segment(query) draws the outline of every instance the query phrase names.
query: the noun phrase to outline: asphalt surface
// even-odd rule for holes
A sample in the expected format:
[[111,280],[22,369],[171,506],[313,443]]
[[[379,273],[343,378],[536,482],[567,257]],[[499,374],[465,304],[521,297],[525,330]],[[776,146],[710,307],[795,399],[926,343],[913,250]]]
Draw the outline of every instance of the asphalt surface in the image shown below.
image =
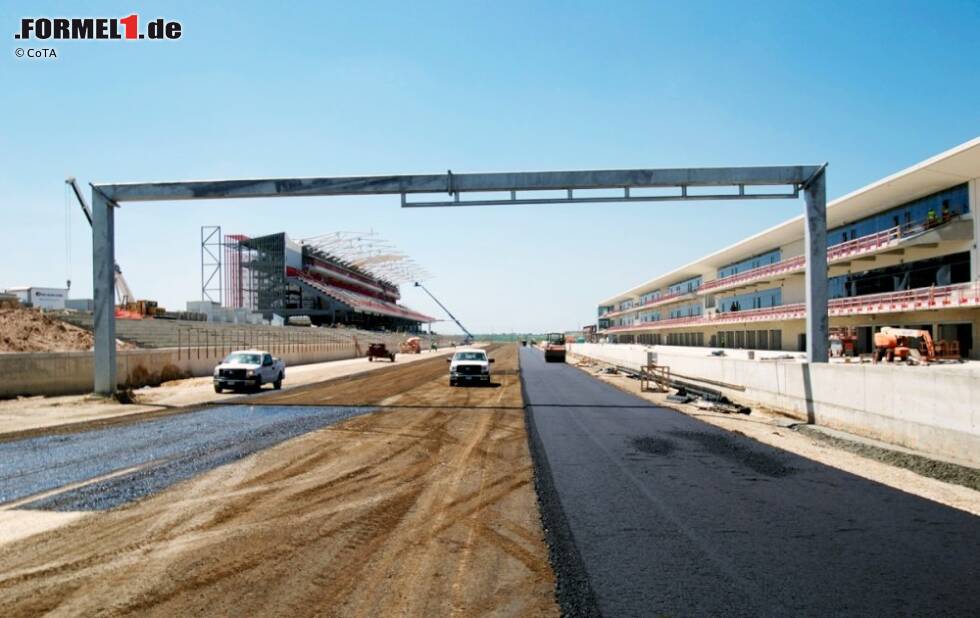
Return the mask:
[[559,600],[565,613],[616,616],[677,616],[980,615],[980,518],[899,491],[705,424],[678,412],[654,406],[565,364],[546,364],[540,351],[524,348],[520,360],[536,473],[550,475],[536,483],[558,581]]
[[0,505],[19,502],[18,508],[64,511],[100,510],[109,509],[160,491],[178,482],[300,435],[372,410],[368,407],[257,406],[233,405],[208,408],[155,420],[64,435],[52,435],[0,443]]

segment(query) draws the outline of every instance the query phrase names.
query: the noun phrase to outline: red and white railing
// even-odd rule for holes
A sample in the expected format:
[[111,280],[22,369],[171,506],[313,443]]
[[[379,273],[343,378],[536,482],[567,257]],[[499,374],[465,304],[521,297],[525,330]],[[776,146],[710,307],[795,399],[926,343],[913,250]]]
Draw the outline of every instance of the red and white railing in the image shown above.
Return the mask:
[[805,267],[805,256],[797,256],[782,261],[741,272],[727,277],[716,279],[703,283],[700,290],[705,292],[722,288],[734,287],[743,283],[796,271]]
[[[700,290],[704,292],[730,288],[755,281],[803,270],[805,266],[806,256],[796,256],[782,261],[752,269],[726,277],[708,281],[702,284]],[[899,226],[828,247],[827,254],[828,264],[891,247],[899,242],[903,237],[902,228]]]
[[691,291],[683,291],[665,295],[642,305],[636,305],[629,308],[606,313],[598,317],[601,319],[618,317],[622,315],[655,307],[674,302],[682,297],[689,296],[693,298],[698,290]]
[[[976,307],[980,307],[980,281],[966,283],[836,299],[829,301],[828,310],[830,316],[841,316]],[[805,303],[795,303],[774,307],[740,311],[715,313],[708,315],[669,319],[635,325],[606,328],[605,333],[652,331],[682,327],[701,326],[803,319],[806,313]]]

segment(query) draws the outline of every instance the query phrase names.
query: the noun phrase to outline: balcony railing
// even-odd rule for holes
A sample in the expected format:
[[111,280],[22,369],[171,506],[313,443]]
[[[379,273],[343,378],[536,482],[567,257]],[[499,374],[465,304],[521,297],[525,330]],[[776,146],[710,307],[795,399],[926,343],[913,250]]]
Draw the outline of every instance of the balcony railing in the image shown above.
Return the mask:
[[665,295],[641,305],[636,305],[627,309],[619,310],[603,314],[600,318],[609,318],[627,314],[632,312],[639,311],[669,303],[683,297],[695,294],[699,289],[697,288],[692,291],[683,291]]
[[[840,316],[970,307],[980,307],[980,281],[950,285],[834,299],[828,302],[828,311],[831,316]],[[805,317],[806,309],[804,302],[773,307],[739,311],[720,312],[708,315],[670,319],[636,325],[607,328],[605,333],[631,332],[693,326],[798,319]]]
[[[921,225],[908,227],[904,229],[900,226],[830,246],[827,251],[828,264],[834,262],[879,250],[897,243],[903,236],[922,229]],[[726,277],[713,280],[703,283],[700,290],[704,292],[737,286],[741,284],[764,279],[804,269],[806,260],[805,256],[796,256],[782,261],[752,269]]]

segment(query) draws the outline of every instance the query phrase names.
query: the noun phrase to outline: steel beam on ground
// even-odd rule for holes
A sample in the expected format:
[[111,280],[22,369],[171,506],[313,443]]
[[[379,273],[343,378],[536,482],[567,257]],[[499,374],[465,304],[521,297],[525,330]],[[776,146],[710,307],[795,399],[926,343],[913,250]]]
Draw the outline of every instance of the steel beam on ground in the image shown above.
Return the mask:
[[[812,278],[808,274],[807,302],[823,302],[821,309],[810,306],[808,314],[816,317],[812,323],[808,320],[808,355],[813,362],[826,362],[827,333],[826,306],[826,255],[814,253],[816,244],[826,248],[826,211],[823,167],[814,165],[789,166],[647,169],[523,172],[399,175],[161,182],[93,185],[93,209],[105,211],[94,218],[103,220],[93,227],[93,268],[95,273],[96,351],[96,392],[109,394],[115,389],[114,316],[112,298],[113,248],[112,204],[122,202],[279,197],[370,195],[400,195],[403,207],[478,205],[481,201],[460,201],[461,193],[509,193],[510,200],[482,200],[482,204],[515,204],[730,199],[768,199],[797,197],[802,189],[807,192],[807,235],[808,257],[816,267]],[[452,202],[407,202],[407,195],[440,193],[452,196]],[[622,191],[622,195],[574,197],[574,190],[602,189]],[[706,195],[689,192],[696,187],[730,187],[738,193]],[[632,189],[675,188],[678,194],[644,196],[635,194]],[[747,193],[746,187],[789,187],[785,193]],[[534,191],[564,191],[567,197],[535,196]],[[104,273],[109,273],[108,295],[104,289]],[[518,199],[517,192],[533,192]]]

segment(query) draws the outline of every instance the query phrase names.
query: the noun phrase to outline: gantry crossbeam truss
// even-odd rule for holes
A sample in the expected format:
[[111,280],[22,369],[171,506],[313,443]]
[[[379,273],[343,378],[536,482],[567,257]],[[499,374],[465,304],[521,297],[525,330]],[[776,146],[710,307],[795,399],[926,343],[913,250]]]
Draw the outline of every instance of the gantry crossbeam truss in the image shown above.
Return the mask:
[[[403,175],[306,178],[290,178],[102,184],[92,185],[94,302],[95,306],[95,392],[108,395],[116,389],[116,359],[113,297],[114,257],[114,208],[124,202],[279,197],[366,195],[400,195],[403,207],[639,201],[790,198],[805,193],[806,311],[807,358],[811,362],[826,362],[828,346],[825,165],[787,166],[564,171]],[[436,201],[425,198],[425,194],[449,195],[451,199]],[[589,190],[608,190],[602,195],[580,193]],[[465,194],[503,194],[489,198]],[[468,202],[463,197],[478,198]]]

